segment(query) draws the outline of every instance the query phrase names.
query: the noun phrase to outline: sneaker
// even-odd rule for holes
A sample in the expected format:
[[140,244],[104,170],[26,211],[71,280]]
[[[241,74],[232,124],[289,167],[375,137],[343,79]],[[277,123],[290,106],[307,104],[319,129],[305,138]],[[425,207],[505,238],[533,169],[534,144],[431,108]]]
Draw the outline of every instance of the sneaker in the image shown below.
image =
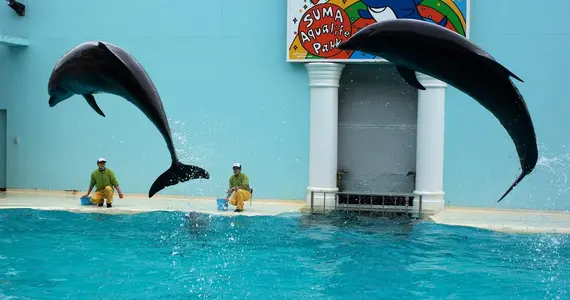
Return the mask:
[[100,207],[104,206],[103,205],[103,202],[102,202],[97,205]]
[[111,208],[112,206],[112,204],[108,203],[107,204],[107,208]]
[[241,212],[244,210],[236,209],[235,208],[234,212]]

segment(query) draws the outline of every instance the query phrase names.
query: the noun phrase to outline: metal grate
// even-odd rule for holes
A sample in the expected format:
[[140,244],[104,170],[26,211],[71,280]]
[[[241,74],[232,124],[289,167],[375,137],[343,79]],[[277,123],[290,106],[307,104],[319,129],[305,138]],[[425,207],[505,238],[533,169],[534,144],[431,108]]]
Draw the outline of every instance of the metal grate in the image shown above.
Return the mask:
[[[373,65],[349,65],[343,72],[339,97],[338,154],[338,168],[345,171],[339,181],[339,190],[354,193],[384,194],[387,190],[391,193],[411,193],[415,187],[414,173],[416,166],[417,91],[404,82],[393,67]],[[387,198],[378,195],[386,201],[401,201],[400,198]]]
[[414,176],[409,176],[415,172],[416,164],[416,127],[379,127],[375,128],[365,127],[346,127],[339,124],[339,139],[344,142],[339,144],[339,165],[349,171],[341,179],[341,190],[355,192],[379,193],[387,191],[400,193],[413,192],[415,185]]
[[345,205],[386,206],[413,206],[413,202],[414,196],[376,195],[349,194],[348,194],[337,194],[338,199],[337,204],[340,206]]
[[[341,210],[359,212],[369,212],[371,216],[373,213],[378,216],[387,217],[406,217],[424,219],[423,210],[422,206],[423,202],[422,195],[418,195],[413,193],[385,193],[384,195],[370,194],[355,194],[344,192],[338,192],[334,193],[328,192],[318,192],[322,197],[323,204],[320,208],[316,206],[315,191],[311,191],[310,212],[312,214],[316,212],[327,212],[326,201],[327,196],[334,194],[335,201],[333,210],[337,211]],[[414,207],[414,199],[418,198],[418,206]]]

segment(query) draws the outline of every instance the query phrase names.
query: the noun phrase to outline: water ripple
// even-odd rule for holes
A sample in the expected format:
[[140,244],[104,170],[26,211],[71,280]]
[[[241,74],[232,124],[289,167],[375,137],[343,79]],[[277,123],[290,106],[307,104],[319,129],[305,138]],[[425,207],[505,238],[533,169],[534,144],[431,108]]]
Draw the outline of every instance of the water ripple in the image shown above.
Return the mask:
[[189,299],[284,299],[473,299],[568,299],[570,272],[570,240],[568,236],[551,234],[521,235],[499,233],[476,229],[433,224],[390,221],[351,216],[313,217],[225,217],[194,214],[189,220],[181,213],[158,212],[134,215],[97,215],[16,209],[0,211],[0,299]]

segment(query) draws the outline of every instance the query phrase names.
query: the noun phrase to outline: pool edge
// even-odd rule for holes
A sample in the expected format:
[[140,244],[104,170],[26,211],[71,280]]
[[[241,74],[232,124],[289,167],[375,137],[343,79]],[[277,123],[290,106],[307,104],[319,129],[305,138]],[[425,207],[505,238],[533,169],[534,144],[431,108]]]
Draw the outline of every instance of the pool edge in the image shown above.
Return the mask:
[[[169,212],[194,212],[222,216],[276,216],[292,213],[306,215],[310,211],[305,201],[291,200],[258,199],[254,197],[252,203],[246,202],[244,212],[234,213],[231,207],[229,211],[217,211],[215,197],[186,196],[178,195],[164,195],[156,196],[151,199],[144,195],[126,194],[124,199],[115,199],[113,208],[90,206],[81,206],[78,201],[82,191],[73,191],[10,189],[0,194],[0,209],[25,209],[67,211],[73,213],[126,214],[137,214],[162,211]],[[543,233],[570,234],[570,214],[564,211],[552,211],[473,207],[446,206],[444,210],[424,217],[424,221],[438,224],[454,226],[462,226],[509,233]]]

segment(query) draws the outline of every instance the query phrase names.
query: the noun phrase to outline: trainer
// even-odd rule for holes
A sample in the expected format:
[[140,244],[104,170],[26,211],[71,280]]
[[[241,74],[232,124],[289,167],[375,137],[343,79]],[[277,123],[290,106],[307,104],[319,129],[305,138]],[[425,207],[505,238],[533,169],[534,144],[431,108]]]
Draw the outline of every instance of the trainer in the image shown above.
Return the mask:
[[245,174],[241,172],[242,168],[241,164],[235,163],[233,166],[233,174],[229,180],[229,190],[227,191],[227,195],[226,200],[228,200],[233,191],[234,194],[229,204],[236,206],[235,212],[243,212],[244,201],[251,199],[251,190],[249,184],[249,179]]
[[114,172],[110,169],[106,168],[106,162],[105,158],[99,158],[97,161],[98,168],[92,172],[88,192],[83,197],[88,197],[94,187],[97,187],[94,195],[91,199],[91,203],[99,206],[103,206],[104,201],[107,200],[107,207],[112,207],[114,189],[116,189],[120,198],[122,199],[123,195],[120,189],[119,184],[115,176]]

